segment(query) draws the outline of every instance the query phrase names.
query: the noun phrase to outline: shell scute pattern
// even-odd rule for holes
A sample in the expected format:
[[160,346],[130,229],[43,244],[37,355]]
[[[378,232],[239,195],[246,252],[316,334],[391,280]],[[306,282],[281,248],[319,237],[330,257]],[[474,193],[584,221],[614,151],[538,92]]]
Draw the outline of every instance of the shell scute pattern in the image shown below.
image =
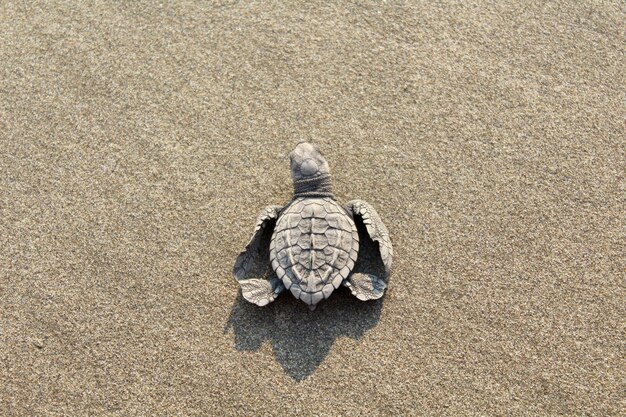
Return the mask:
[[352,232],[350,225],[346,223],[344,219],[346,214],[340,213],[330,213],[326,216],[326,220],[329,226],[336,229],[341,230],[348,232]]
[[307,233],[306,231],[302,233],[301,233],[298,239],[297,240],[297,244],[301,249],[305,250],[311,248],[312,239],[312,235]]
[[287,246],[287,242],[284,235],[278,235],[275,241],[274,239],[272,242],[276,251],[280,251],[284,250]]
[[313,305],[330,296],[334,289],[338,288],[354,266],[359,247],[358,236],[355,224],[347,213],[333,198],[297,198],[283,212],[279,218],[275,227],[273,239],[277,242],[270,250],[270,257],[278,276],[293,295],[308,304]]

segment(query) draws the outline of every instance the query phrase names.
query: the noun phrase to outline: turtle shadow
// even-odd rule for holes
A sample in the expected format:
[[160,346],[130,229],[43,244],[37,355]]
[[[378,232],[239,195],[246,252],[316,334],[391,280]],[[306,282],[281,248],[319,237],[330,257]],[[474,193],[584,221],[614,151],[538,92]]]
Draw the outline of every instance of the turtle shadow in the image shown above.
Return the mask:
[[[358,340],[369,330],[375,327],[379,322],[385,297],[378,300],[364,302],[357,299],[344,287],[339,287],[328,299],[321,302],[314,311],[310,311],[305,303],[294,298],[289,291],[285,291],[272,303],[264,307],[259,307],[246,301],[240,292],[234,302],[224,332],[234,331],[235,348],[240,351],[257,351],[265,341],[270,341],[275,356],[286,373],[296,381],[302,381],[311,375],[328,355],[335,340],[341,337],[348,337]],[[384,268],[377,243],[371,240],[361,219],[355,217],[360,243],[358,257],[353,272],[369,272],[383,277]],[[259,259],[269,259],[269,237],[267,233],[261,245]],[[270,274],[269,266],[266,261],[256,266],[258,274]]]
[[319,304],[315,311],[310,311],[306,305],[292,297],[287,291],[275,302],[265,307],[258,307],[248,302],[239,294],[233,305],[224,332],[234,331],[235,348],[240,351],[257,351],[265,341],[270,341],[275,357],[287,374],[296,381],[301,381],[312,375],[329,353],[335,340],[341,337],[348,337],[358,340],[379,322],[384,299],[366,302],[360,301],[351,295],[347,289],[341,288],[333,293],[329,299]]

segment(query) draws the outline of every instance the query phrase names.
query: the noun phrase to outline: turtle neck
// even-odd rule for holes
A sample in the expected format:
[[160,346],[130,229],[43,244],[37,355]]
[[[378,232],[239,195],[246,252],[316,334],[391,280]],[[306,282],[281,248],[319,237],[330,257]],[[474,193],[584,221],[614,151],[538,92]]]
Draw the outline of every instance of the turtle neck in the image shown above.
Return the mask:
[[294,197],[312,197],[317,196],[330,197],[334,197],[332,193],[332,187],[331,176],[328,174],[324,174],[316,177],[294,181]]

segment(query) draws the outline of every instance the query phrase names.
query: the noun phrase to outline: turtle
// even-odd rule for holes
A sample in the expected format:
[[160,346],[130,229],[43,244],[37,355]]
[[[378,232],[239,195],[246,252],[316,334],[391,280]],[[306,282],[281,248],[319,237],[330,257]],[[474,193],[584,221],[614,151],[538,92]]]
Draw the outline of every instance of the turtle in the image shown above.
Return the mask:
[[[378,299],[383,296],[392,267],[393,250],[388,230],[374,208],[367,201],[353,200],[342,206],[333,195],[330,169],[318,146],[302,140],[289,155],[294,191],[292,200],[285,206],[271,205],[262,210],[257,219],[252,238],[237,258],[233,270],[234,279],[240,284],[243,297],[248,301],[262,307],[275,300],[278,295],[286,289],[296,298],[304,302],[313,311],[319,302],[329,298],[334,290],[342,286],[348,287],[356,298],[363,301]],[[381,276],[353,271],[359,252],[360,239],[355,220],[361,221],[364,226],[363,230],[378,247],[374,254],[382,260]],[[266,272],[268,262],[271,266],[269,277]]]

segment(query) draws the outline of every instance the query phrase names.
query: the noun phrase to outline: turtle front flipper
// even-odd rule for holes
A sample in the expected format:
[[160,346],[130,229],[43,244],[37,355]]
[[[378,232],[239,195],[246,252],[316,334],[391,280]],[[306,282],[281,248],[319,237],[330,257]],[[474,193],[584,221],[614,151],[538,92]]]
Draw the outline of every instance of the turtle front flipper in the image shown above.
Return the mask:
[[278,206],[269,206],[263,210],[258,217],[253,235],[249,242],[237,258],[233,270],[233,275],[242,288],[242,295],[248,301],[260,306],[264,306],[273,301],[284,288],[283,284],[269,267],[269,243],[279,214],[282,207]]
[[344,283],[358,299],[363,300],[379,299],[383,295],[392,265],[393,250],[388,231],[375,209],[367,202],[360,200],[354,200],[349,202],[346,208],[354,219],[359,231],[361,246],[355,272],[350,275]]
[[365,226],[368,234],[371,239],[379,244],[379,250],[385,270],[385,276],[382,278],[386,278],[390,275],[392,264],[393,250],[388,231],[375,209],[367,202],[360,200],[351,200],[347,206],[347,210],[355,217],[359,217]]

